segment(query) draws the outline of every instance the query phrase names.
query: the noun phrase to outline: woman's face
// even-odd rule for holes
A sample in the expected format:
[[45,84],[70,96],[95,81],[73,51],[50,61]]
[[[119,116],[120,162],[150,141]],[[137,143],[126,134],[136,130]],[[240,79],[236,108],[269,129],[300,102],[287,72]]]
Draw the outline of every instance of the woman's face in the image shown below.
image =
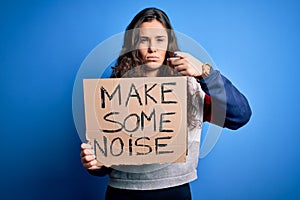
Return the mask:
[[138,46],[139,55],[140,55],[144,62],[146,66],[146,75],[149,76],[156,76],[158,71],[160,67],[163,63],[165,59],[167,47],[168,45],[168,37],[166,29],[160,22],[156,20],[152,20],[151,22],[145,22],[140,25],[140,42]]

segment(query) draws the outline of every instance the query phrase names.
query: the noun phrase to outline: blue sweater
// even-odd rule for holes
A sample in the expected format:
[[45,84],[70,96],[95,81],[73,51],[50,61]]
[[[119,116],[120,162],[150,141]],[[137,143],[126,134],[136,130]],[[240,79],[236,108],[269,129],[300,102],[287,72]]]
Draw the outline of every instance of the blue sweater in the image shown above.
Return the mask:
[[204,79],[200,80],[201,87],[204,92],[210,96],[211,100],[211,123],[227,128],[235,130],[241,127],[247,123],[250,119],[252,112],[248,102],[244,95],[225,77],[217,70],[211,69],[210,75]]

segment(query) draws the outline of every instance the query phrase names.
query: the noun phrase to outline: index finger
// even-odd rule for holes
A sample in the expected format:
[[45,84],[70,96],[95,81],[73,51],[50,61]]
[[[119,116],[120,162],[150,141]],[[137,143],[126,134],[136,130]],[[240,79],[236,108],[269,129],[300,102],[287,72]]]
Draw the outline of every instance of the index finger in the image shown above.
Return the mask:
[[82,150],[86,149],[90,149],[93,147],[89,144],[87,143],[83,143],[82,142],[81,147]]
[[181,57],[181,58],[185,58],[188,57],[189,54],[185,52],[182,52],[179,51],[175,52],[175,55]]

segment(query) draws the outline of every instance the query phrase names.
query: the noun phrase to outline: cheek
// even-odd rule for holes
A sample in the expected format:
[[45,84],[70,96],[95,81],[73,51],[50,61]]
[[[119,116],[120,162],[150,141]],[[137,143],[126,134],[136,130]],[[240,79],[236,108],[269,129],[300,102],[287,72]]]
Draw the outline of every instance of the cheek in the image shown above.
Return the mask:
[[158,51],[161,57],[164,59],[166,55],[167,51],[167,47],[168,45],[167,44],[163,44],[159,50],[158,48]]
[[159,53],[162,60],[163,58],[163,61],[166,55],[166,51],[164,50],[160,50]]
[[168,46],[168,44],[166,43],[157,43],[156,45],[156,49],[159,51],[166,51]]
[[144,58],[145,57],[147,53],[147,49],[143,48],[139,48],[138,51],[141,57]]

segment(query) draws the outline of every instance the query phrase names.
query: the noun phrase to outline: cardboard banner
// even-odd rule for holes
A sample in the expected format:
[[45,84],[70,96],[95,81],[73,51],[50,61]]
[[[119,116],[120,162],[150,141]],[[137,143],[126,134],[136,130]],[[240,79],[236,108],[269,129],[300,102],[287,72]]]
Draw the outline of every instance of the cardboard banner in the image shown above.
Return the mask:
[[84,90],[85,118],[86,124],[86,137],[91,143],[94,148],[95,154],[98,161],[106,166],[117,165],[136,165],[160,163],[184,162],[186,157],[187,147],[186,99],[187,81],[186,77],[162,77],[148,78],[142,78],[99,79],[87,79],[83,80]]

